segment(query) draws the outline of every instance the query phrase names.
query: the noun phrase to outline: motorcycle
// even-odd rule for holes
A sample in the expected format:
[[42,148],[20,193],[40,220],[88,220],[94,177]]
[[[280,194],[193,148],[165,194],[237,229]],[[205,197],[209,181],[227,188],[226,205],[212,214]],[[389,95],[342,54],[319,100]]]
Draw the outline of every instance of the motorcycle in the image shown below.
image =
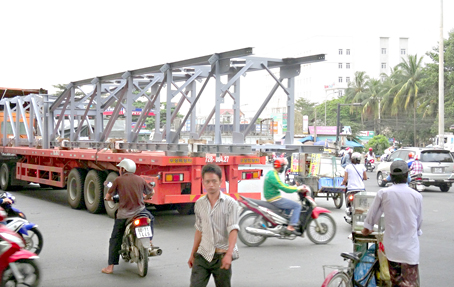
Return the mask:
[[411,179],[409,184],[409,188],[410,187],[419,192],[424,191],[425,189],[425,187],[423,183],[422,182],[422,175],[420,172],[419,174],[411,175]]
[[1,286],[30,286],[34,287],[39,285],[41,277],[40,276],[40,270],[37,260],[38,256],[36,254],[24,249],[26,245],[25,241],[19,234],[0,224],[0,236],[1,240],[8,241],[11,245],[10,249],[6,251],[9,255],[6,262],[0,262],[0,270]]
[[[148,256],[159,256],[162,254],[162,250],[158,247],[153,246],[150,251],[150,238],[152,235],[150,224],[151,219],[147,213],[140,213],[128,222],[123,237],[121,247],[119,253],[126,262],[137,263],[139,274],[142,277],[146,277],[148,270]],[[119,203],[119,196],[116,194],[113,198],[114,203]]]
[[344,220],[349,224],[351,225],[352,223],[352,216],[354,207],[353,204],[355,196],[358,192],[361,192],[365,190],[348,190],[346,193],[346,207],[345,211],[346,215],[344,216]]
[[366,171],[368,171],[373,172],[375,168],[375,159],[366,159],[365,162]]
[[15,202],[15,196],[8,192],[4,192],[0,197],[0,198],[4,199],[6,198],[11,200],[12,204],[2,204],[2,208],[7,212],[8,216],[6,220],[6,227],[17,233],[24,239],[26,244],[25,249],[39,255],[42,250],[43,246],[43,237],[37,225],[33,223],[28,221],[24,213],[18,209],[11,205]]
[[301,235],[287,232],[287,227],[289,223],[290,215],[283,210],[276,207],[270,203],[265,201],[248,198],[241,196],[242,200],[238,201],[240,205],[244,209],[239,221],[240,230],[238,235],[240,240],[246,245],[252,247],[260,246],[269,237],[292,240],[299,236],[303,236],[305,231],[311,241],[316,244],[326,244],[332,240],[336,233],[336,224],[333,218],[329,215],[330,211],[324,208],[318,207],[313,199],[308,196],[306,191],[298,193],[302,206],[299,225],[295,227],[296,231],[301,233]]
[[290,168],[287,168],[285,172],[285,183],[290,185],[292,186],[296,184],[295,181],[295,174],[292,173]]

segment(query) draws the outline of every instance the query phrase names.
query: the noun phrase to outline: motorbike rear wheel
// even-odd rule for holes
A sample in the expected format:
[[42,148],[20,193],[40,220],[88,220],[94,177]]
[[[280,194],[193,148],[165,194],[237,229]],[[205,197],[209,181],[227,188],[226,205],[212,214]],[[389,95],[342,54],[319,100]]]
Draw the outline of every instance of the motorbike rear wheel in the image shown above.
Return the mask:
[[266,238],[265,236],[255,235],[251,234],[246,231],[246,227],[250,227],[262,229],[267,225],[265,220],[256,213],[248,213],[241,217],[239,221],[239,225],[240,229],[238,235],[241,242],[250,247],[257,247],[261,245],[261,244],[265,242]]
[[9,266],[4,270],[1,283],[1,287],[18,286],[29,286],[34,287],[39,286],[40,280],[41,279],[40,274],[40,269],[38,264],[36,260],[30,259],[19,259],[15,263],[19,271],[24,278],[23,281],[24,283],[20,285],[17,284],[18,282]]
[[146,249],[142,246],[139,247],[139,258],[137,263],[139,274],[141,277],[145,277],[147,275],[148,269],[148,250]]
[[[330,242],[334,237],[336,233],[336,224],[333,218],[329,214],[325,213],[321,213],[317,219],[312,219],[309,223],[306,231],[309,239],[316,244],[326,244]],[[316,220],[319,222],[320,228],[317,225]]]

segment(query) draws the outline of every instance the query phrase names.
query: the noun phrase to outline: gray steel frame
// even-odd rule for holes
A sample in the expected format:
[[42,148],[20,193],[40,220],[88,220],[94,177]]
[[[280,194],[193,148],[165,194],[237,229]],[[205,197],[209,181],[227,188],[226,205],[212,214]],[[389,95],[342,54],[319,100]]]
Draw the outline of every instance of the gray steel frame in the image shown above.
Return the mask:
[[[230,153],[248,154],[256,150],[261,150],[260,146],[244,145],[244,140],[270,100],[279,88],[287,94],[288,128],[285,139],[285,145],[292,145],[294,133],[294,78],[299,75],[301,64],[311,63],[324,61],[326,55],[322,54],[305,57],[280,59],[252,57],[252,47],[236,50],[170,63],[73,82],[68,85],[63,93],[56,98],[47,95],[41,96],[35,95],[1,100],[5,113],[2,145],[9,144],[6,134],[7,114],[10,121],[15,139],[19,133],[19,116],[13,126],[12,112],[19,110],[20,118],[24,119],[26,111],[30,112],[30,117],[37,120],[39,131],[34,131],[32,125],[27,128],[28,145],[32,146],[35,141],[33,135],[42,135],[44,149],[57,145],[57,137],[63,137],[65,126],[65,120],[69,120],[70,136],[65,143],[66,147],[104,148],[110,144],[106,143],[114,123],[123,109],[127,127],[131,127],[133,104],[139,97],[146,98],[146,104],[134,129],[126,129],[121,147],[128,149],[151,150],[162,150],[179,153],[187,152],[187,144],[178,144],[179,135],[187,120],[190,119],[190,134],[192,139],[199,139],[205,129],[206,125],[197,133],[196,126],[196,106],[212,77],[215,81],[215,104],[206,123],[214,116],[215,126],[215,134],[214,143],[198,149],[203,152]],[[276,83],[258,110],[245,132],[240,133],[240,78],[247,72],[260,71],[266,70]],[[220,106],[227,94],[233,99],[234,121],[233,145],[223,145],[221,137]],[[155,113],[155,132],[151,141],[146,143],[138,143],[138,135],[150,111]],[[185,101],[189,103],[189,110],[176,130],[171,131],[171,124]],[[166,97],[166,123],[161,133],[160,112],[161,97]],[[80,132],[84,123],[88,124],[90,137],[88,141],[80,139]],[[106,127],[103,123],[103,112],[109,108],[114,108]],[[171,110],[173,98],[181,95],[173,114]],[[279,69],[279,77],[274,76],[273,69]],[[82,91],[83,96],[76,96],[76,89]],[[85,93],[87,86],[91,86],[91,93]],[[227,76],[227,83],[222,82],[222,76]],[[94,119],[94,126],[90,124],[89,118]],[[204,82],[198,90],[197,82]],[[48,108],[48,117],[42,116]],[[16,141],[13,145],[20,145],[20,141]],[[294,151],[293,145],[287,148]]]

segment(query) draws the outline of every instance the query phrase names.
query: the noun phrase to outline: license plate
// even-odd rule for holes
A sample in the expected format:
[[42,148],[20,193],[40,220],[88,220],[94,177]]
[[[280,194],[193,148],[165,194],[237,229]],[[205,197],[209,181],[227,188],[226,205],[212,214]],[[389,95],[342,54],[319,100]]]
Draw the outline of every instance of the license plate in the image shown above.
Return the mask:
[[441,167],[438,167],[434,168],[433,174],[434,173],[443,173],[443,168]]
[[291,179],[295,178],[293,177],[295,176],[290,174],[289,177]]
[[149,226],[146,226],[142,227],[136,227],[135,230],[137,238],[151,237],[152,236],[151,227]]

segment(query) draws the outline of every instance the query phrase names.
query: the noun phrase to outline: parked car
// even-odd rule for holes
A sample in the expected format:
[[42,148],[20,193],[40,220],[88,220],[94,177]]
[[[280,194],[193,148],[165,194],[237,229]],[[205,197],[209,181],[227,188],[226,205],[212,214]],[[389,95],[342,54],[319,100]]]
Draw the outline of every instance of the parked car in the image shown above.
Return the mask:
[[382,187],[386,186],[386,181],[383,180],[389,175],[391,163],[397,158],[402,158],[405,162],[409,159],[408,154],[411,152],[419,156],[419,159],[423,166],[422,180],[422,184],[427,187],[432,185],[439,187],[441,191],[446,192],[448,191],[454,182],[454,158],[449,150],[445,150],[432,148],[427,148],[407,147],[398,150],[391,154],[385,161],[380,163],[377,168],[377,184]]

